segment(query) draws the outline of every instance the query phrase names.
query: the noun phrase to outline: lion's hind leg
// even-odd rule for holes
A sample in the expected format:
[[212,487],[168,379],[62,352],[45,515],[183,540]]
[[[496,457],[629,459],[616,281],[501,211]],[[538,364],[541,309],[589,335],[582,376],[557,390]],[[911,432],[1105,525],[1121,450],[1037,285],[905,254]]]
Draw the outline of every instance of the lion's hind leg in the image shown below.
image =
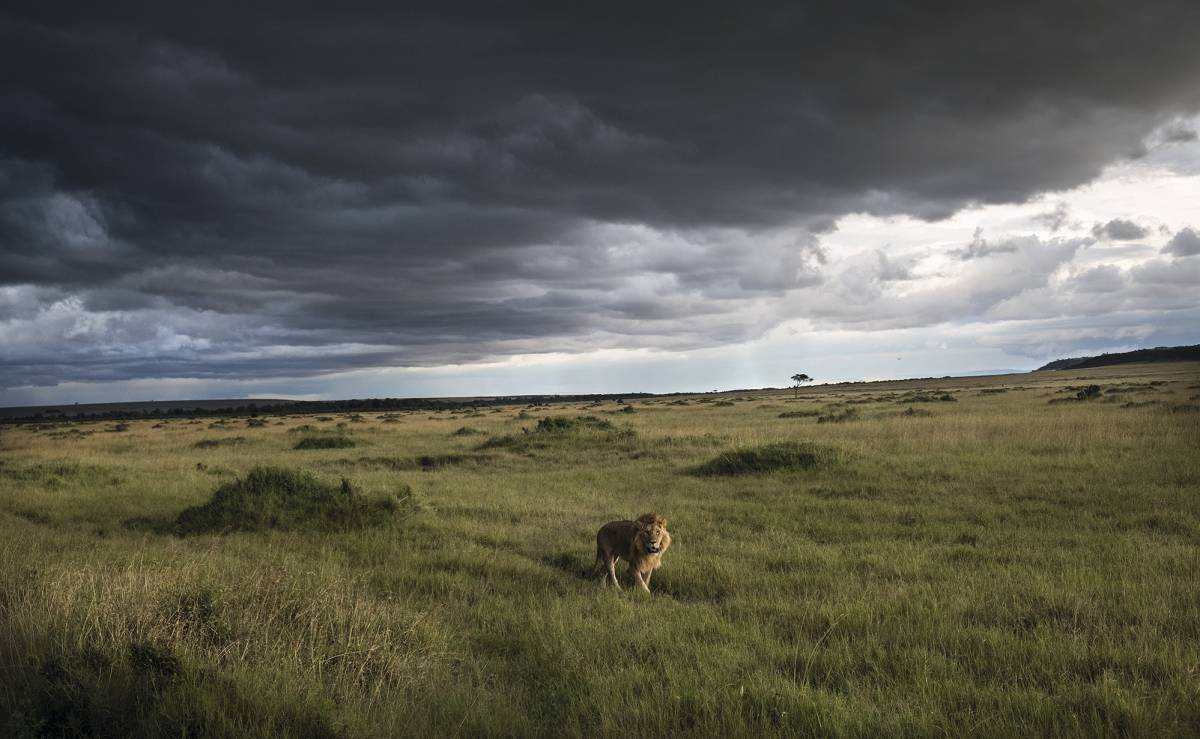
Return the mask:
[[605,563],[607,570],[605,581],[607,585],[611,585],[620,591],[621,588],[616,571],[617,556],[609,554],[605,558]]

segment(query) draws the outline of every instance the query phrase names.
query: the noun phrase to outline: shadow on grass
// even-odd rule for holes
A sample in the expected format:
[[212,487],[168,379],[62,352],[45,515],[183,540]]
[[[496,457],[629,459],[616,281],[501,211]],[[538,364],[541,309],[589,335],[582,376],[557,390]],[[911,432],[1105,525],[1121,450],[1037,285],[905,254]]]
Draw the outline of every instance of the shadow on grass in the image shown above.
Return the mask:
[[539,560],[544,564],[582,581],[599,580],[600,574],[594,574],[595,565],[593,556],[587,556],[574,552],[563,552],[544,556]]
[[96,736],[148,737],[153,736],[237,736],[250,729],[259,735],[334,737],[339,734],[329,706],[281,696],[255,694],[213,670],[190,666],[167,645],[144,641],[128,642],[123,653],[112,654],[93,647],[72,650],[61,646],[77,640],[67,639],[25,646],[26,660],[2,666],[0,673],[11,688],[0,697],[0,713],[9,716],[4,725],[5,737]]

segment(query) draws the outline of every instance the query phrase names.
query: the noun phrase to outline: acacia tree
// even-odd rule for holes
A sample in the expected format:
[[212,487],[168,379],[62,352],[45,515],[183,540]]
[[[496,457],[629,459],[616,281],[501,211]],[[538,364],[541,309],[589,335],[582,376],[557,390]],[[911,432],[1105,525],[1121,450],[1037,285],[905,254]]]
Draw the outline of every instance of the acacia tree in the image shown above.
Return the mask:
[[794,382],[794,397],[798,397],[798,391],[802,384],[812,381],[812,378],[806,374],[802,373],[793,374],[790,379]]

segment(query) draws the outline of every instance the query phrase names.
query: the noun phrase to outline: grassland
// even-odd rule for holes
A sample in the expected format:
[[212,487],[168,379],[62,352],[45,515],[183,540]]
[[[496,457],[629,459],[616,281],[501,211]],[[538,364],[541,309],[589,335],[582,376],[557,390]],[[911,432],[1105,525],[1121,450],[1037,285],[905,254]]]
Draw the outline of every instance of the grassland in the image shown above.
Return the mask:
[[[0,734],[7,736],[826,736],[1199,735],[1200,714],[1200,363],[1132,366],[1003,377],[885,383],[644,401],[447,413],[366,414],[352,417],[145,421],[0,427]],[[589,576],[598,526],[652,509],[669,517],[674,541],[651,594],[607,591]],[[317,501],[345,496],[370,516],[286,518],[218,511],[216,528],[180,528],[180,522],[275,478],[314,489]]]

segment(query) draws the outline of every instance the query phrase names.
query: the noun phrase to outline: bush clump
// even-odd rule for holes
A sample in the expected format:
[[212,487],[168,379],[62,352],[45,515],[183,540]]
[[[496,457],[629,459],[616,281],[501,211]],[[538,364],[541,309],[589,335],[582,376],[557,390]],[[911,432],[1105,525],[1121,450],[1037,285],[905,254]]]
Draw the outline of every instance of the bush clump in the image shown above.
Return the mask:
[[761,446],[728,451],[700,466],[696,471],[703,475],[736,475],[759,474],[782,470],[795,470],[810,469],[819,465],[836,461],[838,455],[831,450],[806,443],[792,442],[779,442]]
[[383,499],[364,498],[344,477],[340,485],[326,484],[307,473],[275,467],[260,467],[252,470],[243,478],[221,485],[206,504],[185,509],[177,517],[171,530],[178,536],[208,533],[251,532],[270,529],[293,530],[347,531],[382,525],[391,520],[406,507],[412,507],[412,492],[406,485],[397,494]]
[[351,448],[356,446],[356,442],[352,439],[348,437],[340,435],[335,435],[331,436],[307,437],[298,442],[293,449],[303,450],[308,449],[332,449]]

